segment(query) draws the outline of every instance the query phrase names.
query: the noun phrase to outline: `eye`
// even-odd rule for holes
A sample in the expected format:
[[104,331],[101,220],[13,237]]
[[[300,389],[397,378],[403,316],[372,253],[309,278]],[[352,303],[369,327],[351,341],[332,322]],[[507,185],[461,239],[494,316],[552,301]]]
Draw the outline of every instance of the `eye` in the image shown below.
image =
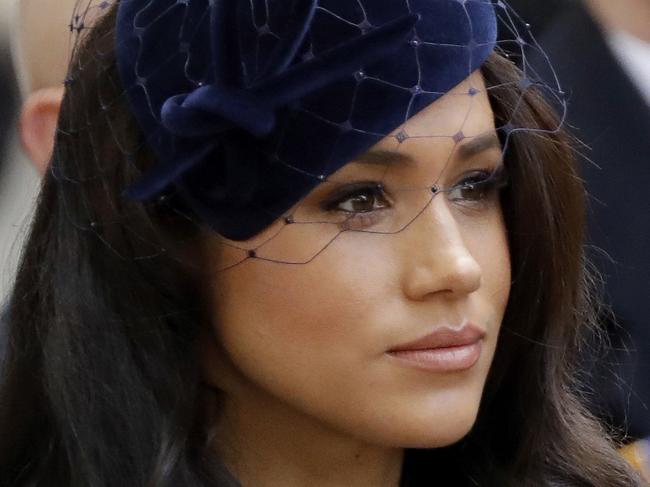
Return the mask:
[[347,213],[366,213],[390,207],[383,186],[379,183],[373,182],[371,183],[362,183],[356,184],[342,188],[329,198],[325,205],[326,211],[339,211]]
[[483,170],[473,171],[467,175],[457,184],[448,190],[448,196],[451,201],[466,202],[479,202],[487,199],[494,195],[496,191],[500,190],[507,185],[507,178],[504,167],[501,167],[493,171]]

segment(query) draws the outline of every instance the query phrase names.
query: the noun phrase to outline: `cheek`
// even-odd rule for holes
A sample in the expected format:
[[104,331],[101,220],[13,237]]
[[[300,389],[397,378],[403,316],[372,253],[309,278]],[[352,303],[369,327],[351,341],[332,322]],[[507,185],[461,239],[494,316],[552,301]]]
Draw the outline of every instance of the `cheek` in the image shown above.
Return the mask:
[[466,243],[471,253],[480,266],[482,271],[481,286],[477,293],[476,302],[479,308],[484,311],[486,316],[493,317],[487,325],[489,334],[486,343],[486,368],[490,367],[495,353],[503,319],[508,302],[511,288],[511,261],[506,227],[500,211],[494,213],[485,223],[469,227],[466,233]]
[[315,369],[321,364],[331,370],[334,364],[347,363],[375,350],[378,346],[368,339],[379,330],[373,328],[373,323],[377,323],[378,305],[395,293],[394,270],[389,263],[397,260],[387,255],[391,250],[385,245],[372,245],[359,249],[354,244],[355,235],[342,235],[333,246],[308,265],[285,265],[253,260],[224,273],[215,282],[214,289],[217,333],[225,348],[239,366],[256,370],[273,367],[273,375],[294,375],[303,364]]
[[501,316],[505,310],[510,293],[511,283],[511,267],[510,252],[505,224],[501,216],[492,228],[493,234],[490,240],[490,245],[485,245],[484,250],[481,256],[485,270],[486,276],[486,285],[493,291],[495,298],[495,304],[501,311]]
[[501,316],[505,310],[509,296],[511,285],[511,262],[507,231],[500,207],[496,207],[480,219],[465,219],[459,218],[459,223],[462,228],[464,241],[470,253],[480,266],[482,274],[481,287],[478,292],[480,298],[487,307],[493,308],[496,313]]
[[[340,241],[308,265],[288,266],[251,261],[222,275],[214,287],[216,317],[215,329],[226,356],[226,383],[233,388],[229,392],[255,404],[289,404],[293,411],[300,412],[342,431],[373,431],[381,428],[373,422],[372,404],[377,404],[386,388],[377,385],[380,370],[375,364],[386,349],[386,324],[397,322],[395,270],[390,263],[397,260],[385,235],[383,244],[366,246],[361,251],[356,244],[368,239],[350,234],[341,236]],[[388,318],[391,309],[396,318]]]
[[486,292],[493,293],[494,297],[494,305],[504,310],[509,296],[511,284],[511,268],[510,255],[505,231],[501,234],[494,234],[487,244],[484,239],[483,243],[476,252],[484,270],[484,284]]

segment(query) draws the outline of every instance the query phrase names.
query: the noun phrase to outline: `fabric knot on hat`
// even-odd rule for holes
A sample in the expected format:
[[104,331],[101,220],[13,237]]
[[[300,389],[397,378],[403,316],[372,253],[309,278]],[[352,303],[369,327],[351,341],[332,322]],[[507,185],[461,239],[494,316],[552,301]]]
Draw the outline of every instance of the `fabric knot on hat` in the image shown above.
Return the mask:
[[216,85],[203,86],[188,94],[172,96],[163,105],[161,113],[161,120],[163,125],[171,134],[181,137],[203,137],[209,135],[217,135],[234,127],[239,127],[253,135],[259,137],[267,135],[272,131],[275,124],[275,114],[273,109],[263,100],[248,91],[242,90],[234,90]]
[[177,95],[170,98],[163,104],[161,115],[162,124],[171,134],[181,137],[202,137],[212,135],[217,135],[234,127],[239,127],[253,135],[259,137],[268,135],[274,128],[276,119],[273,107],[253,93],[243,90],[235,90],[215,85],[207,85],[199,88],[189,94]]

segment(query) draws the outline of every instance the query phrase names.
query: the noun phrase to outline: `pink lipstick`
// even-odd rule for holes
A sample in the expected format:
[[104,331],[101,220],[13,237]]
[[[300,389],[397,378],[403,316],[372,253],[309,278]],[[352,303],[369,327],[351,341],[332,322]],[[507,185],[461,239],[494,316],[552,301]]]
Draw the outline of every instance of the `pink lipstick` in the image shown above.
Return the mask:
[[388,351],[388,354],[404,364],[429,371],[448,372],[466,370],[474,366],[480,357],[485,331],[471,323],[466,323],[462,328],[456,329],[445,327],[438,328],[432,332],[414,341],[395,347]]

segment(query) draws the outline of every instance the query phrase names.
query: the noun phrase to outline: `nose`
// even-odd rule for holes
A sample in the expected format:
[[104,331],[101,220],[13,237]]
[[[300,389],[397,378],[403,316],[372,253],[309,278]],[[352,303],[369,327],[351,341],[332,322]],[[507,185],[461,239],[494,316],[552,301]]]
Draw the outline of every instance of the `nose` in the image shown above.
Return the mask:
[[434,295],[443,295],[449,297],[461,297],[480,289],[483,269],[468,248],[466,239],[478,237],[474,232],[464,232],[450,210],[447,201],[443,198],[433,198],[428,208],[405,230],[404,266],[403,285],[404,292],[411,300],[425,300]]

